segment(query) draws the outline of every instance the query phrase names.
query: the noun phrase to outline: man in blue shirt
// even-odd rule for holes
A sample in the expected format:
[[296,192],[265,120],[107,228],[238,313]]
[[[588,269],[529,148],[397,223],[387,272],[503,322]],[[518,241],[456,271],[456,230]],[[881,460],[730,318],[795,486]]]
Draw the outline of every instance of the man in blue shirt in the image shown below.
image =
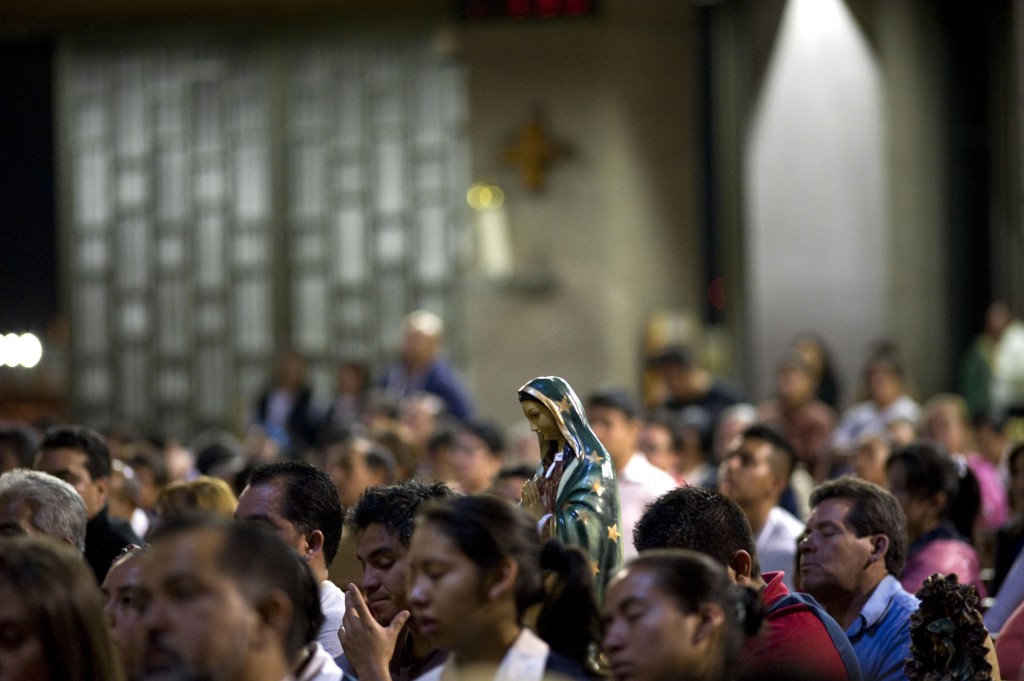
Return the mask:
[[918,607],[917,599],[903,589],[897,577],[903,569],[907,548],[906,519],[898,503],[892,495],[877,485],[852,477],[846,477],[821,484],[811,495],[811,514],[799,546],[799,588],[812,595],[845,630],[859,660],[865,681],[904,680],[903,663],[910,655],[910,616]]

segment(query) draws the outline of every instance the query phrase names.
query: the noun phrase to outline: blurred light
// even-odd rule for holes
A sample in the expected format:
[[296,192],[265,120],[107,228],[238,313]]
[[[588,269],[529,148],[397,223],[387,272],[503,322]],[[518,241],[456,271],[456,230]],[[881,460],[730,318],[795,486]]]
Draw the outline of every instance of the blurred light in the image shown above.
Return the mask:
[[0,364],[11,368],[21,366],[27,368],[31,368],[37,365],[42,358],[43,350],[41,343],[37,337],[30,333],[20,335],[9,333],[0,337]]
[[499,187],[481,182],[472,184],[467,193],[467,203],[473,208],[477,210],[494,209],[501,207],[504,201],[504,193]]

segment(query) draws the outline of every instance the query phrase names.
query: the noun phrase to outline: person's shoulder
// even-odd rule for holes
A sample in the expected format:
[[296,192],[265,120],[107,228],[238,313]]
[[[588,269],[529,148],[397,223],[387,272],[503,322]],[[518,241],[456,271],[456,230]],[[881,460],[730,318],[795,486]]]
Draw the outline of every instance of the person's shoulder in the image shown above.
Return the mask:
[[792,535],[797,536],[801,534],[805,528],[805,524],[790,512],[779,506],[773,506],[769,513],[770,519],[776,527]]
[[678,486],[674,478],[667,472],[651,463],[643,453],[634,453],[623,470],[622,478],[629,480],[643,483],[649,487],[663,491],[667,491]]

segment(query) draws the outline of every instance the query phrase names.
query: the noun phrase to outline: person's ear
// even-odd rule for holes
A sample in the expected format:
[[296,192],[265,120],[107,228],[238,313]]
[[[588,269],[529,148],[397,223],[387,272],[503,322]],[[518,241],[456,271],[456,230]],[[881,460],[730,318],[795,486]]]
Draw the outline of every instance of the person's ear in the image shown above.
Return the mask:
[[284,646],[290,630],[293,616],[294,606],[290,598],[282,590],[274,589],[264,596],[255,606],[257,617],[256,631],[250,644],[251,647],[264,650],[271,645],[276,644]]
[[880,561],[884,561],[890,545],[890,540],[885,534],[876,534],[871,538],[872,546],[872,550],[869,556],[869,564]]
[[324,536],[321,530],[314,530],[306,535],[306,549],[303,555],[307,561],[311,559],[316,555],[323,550],[324,542]]
[[740,579],[749,580],[752,575],[753,560],[750,554],[744,550],[737,550],[730,558],[728,566],[735,575],[738,583]]
[[110,487],[110,476],[102,476],[94,479],[93,483],[99,495],[105,500],[107,499]]
[[713,641],[715,634],[721,627],[725,620],[725,614],[721,606],[716,603],[703,603],[697,610],[695,614],[700,618],[694,633],[693,644],[700,644],[706,641]]
[[936,516],[941,517],[949,501],[948,494],[944,491],[939,491],[928,498],[928,503],[932,511]]
[[491,569],[488,579],[487,594],[490,600],[497,600],[506,594],[510,594],[514,597],[516,581],[517,581],[519,567],[517,562],[509,558],[505,558],[498,565]]

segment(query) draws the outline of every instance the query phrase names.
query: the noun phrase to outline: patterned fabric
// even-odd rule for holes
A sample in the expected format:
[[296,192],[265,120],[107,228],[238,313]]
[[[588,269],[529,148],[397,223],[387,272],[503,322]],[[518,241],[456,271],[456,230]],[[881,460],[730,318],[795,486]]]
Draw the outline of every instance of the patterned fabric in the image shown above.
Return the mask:
[[[560,377],[538,377],[519,389],[520,399],[529,398],[537,401],[549,411],[566,441],[564,449],[559,452],[551,451],[547,442],[541,440],[541,450],[544,454],[534,479],[543,490],[547,483],[543,479],[555,475],[559,463],[564,464],[553,505],[547,509],[553,515],[554,529],[552,536],[569,545],[580,547],[590,556],[598,599],[602,598],[605,586],[613,573],[622,563],[622,549],[621,520],[615,470],[609,455],[590,427],[579,399],[567,382]],[[557,462],[557,454],[562,454],[563,462]]]

